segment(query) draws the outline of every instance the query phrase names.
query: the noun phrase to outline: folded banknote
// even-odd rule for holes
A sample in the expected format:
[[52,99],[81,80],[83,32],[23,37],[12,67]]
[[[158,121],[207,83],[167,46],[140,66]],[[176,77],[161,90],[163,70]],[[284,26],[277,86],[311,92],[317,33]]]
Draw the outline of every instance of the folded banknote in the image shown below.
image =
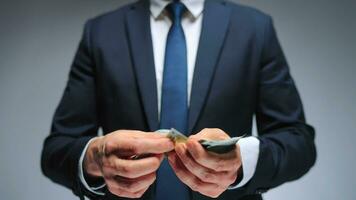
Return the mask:
[[[218,154],[222,154],[227,153],[235,149],[236,148],[236,144],[240,139],[244,137],[244,136],[240,137],[234,137],[229,139],[223,140],[200,140],[199,143],[208,151],[213,152]],[[176,143],[183,143],[187,141],[188,139],[189,138],[175,129],[173,128],[169,130],[168,129],[158,130],[157,132],[165,135],[169,138]]]

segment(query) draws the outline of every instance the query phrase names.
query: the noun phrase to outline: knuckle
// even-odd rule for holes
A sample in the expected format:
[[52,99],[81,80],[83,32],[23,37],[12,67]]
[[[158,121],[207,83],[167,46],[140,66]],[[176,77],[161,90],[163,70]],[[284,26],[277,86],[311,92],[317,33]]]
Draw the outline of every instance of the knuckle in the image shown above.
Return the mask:
[[121,190],[111,186],[108,186],[108,188],[109,192],[118,196],[121,196],[122,194]]
[[229,181],[228,185],[232,184],[233,183],[234,183],[237,178],[237,174],[238,173],[234,174],[228,178],[228,183]]
[[215,192],[211,191],[205,191],[205,195],[212,198],[217,198],[214,196],[216,196]]
[[211,192],[211,196],[209,197],[215,198],[219,197],[221,193],[219,192]]
[[208,128],[205,128],[201,131],[204,132],[208,132],[212,129]]
[[222,189],[224,188],[218,187],[214,190],[212,190],[209,196],[213,198],[217,198],[226,190]]
[[152,185],[156,180],[156,176],[154,176],[151,181],[149,185]]
[[193,179],[190,186],[192,187],[190,188],[194,191],[199,191],[200,187],[200,186],[199,182],[195,179]]
[[223,163],[221,158],[220,158],[216,161],[218,162],[214,162],[216,163],[215,170],[218,171],[223,171],[226,167],[224,163]]
[[204,181],[210,181],[214,179],[214,178],[213,174],[210,173],[206,171],[204,171],[203,173],[202,171],[201,177],[203,180]]
[[199,189],[199,187],[194,183],[193,182],[190,186],[192,190],[197,192]]
[[237,162],[236,166],[236,170],[237,170],[242,167],[242,163],[240,159],[238,159]]
[[222,171],[222,166],[219,164],[218,163],[215,167],[215,170],[218,171]]
[[134,193],[133,198],[141,198],[143,196],[144,192],[136,192],[138,193]]
[[156,158],[152,160],[152,167],[153,165],[155,169],[158,169],[161,163],[159,159],[157,158]]
[[213,128],[213,129],[210,130],[216,132],[221,132],[221,129],[217,128]]
[[205,128],[201,130],[197,135],[201,135],[202,136],[207,134],[211,132],[211,128]]
[[186,176],[186,175],[183,170],[179,169],[177,169],[176,173],[179,178],[180,176],[180,178],[189,182],[190,180],[190,178]]
[[216,166],[215,170],[216,168],[216,172],[217,170],[219,172],[224,171],[224,167],[220,165]]
[[112,179],[112,175],[108,173],[105,171],[104,170],[102,175],[105,181],[111,181]]
[[223,129],[216,128],[215,130],[214,128],[214,133],[218,134],[219,138],[222,140],[223,140],[230,137],[229,136],[225,131],[221,130]]
[[104,152],[103,153],[105,154],[111,152],[117,148],[116,145],[113,140],[106,140],[104,144],[104,150],[103,148]]
[[231,164],[233,165],[229,165],[231,166],[225,170],[232,172],[236,172],[237,173],[241,167],[241,165],[237,164]]
[[107,186],[113,190],[120,190],[121,188],[120,184],[115,182],[116,181],[106,181]]
[[151,174],[145,175],[147,176],[146,179],[149,183],[151,180],[152,182],[156,180],[156,172],[152,172]]
[[216,132],[220,134],[224,134],[225,136],[225,132],[221,129],[218,128],[214,130],[216,131]]

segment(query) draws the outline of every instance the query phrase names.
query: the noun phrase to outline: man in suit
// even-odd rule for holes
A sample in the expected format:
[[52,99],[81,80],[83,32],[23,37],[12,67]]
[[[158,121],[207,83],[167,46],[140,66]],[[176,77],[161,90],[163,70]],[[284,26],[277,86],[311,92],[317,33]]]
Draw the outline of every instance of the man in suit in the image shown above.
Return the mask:
[[[257,10],[222,0],[186,0],[176,1],[154,0],[143,0],[90,20],[86,23],[82,39],[75,57],[64,94],[54,116],[51,133],[45,140],[42,158],[43,173],[54,181],[71,189],[76,195],[93,199],[122,199],[133,198],[159,200],[171,199],[198,200],[215,198],[227,200],[238,199],[254,200],[262,199],[261,194],[269,189],[301,177],[313,166],[316,158],[313,128],[305,122],[302,104],[278,40],[270,17]],[[248,135],[240,140],[233,151],[223,154],[215,154],[204,150],[198,141],[202,139],[226,139],[244,134]],[[175,128],[189,136],[188,142],[176,144],[154,131],[169,128]],[[253,116],[256,116],[258,136],[251,136]],[[98,136],[98,128],[103,130],[103,136]]]

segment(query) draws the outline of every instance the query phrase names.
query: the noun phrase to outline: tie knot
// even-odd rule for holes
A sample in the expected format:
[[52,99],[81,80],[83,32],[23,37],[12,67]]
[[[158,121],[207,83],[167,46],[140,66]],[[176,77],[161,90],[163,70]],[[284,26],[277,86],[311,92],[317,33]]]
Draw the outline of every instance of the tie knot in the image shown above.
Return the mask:
[[171,3],[167,6],[167,11],[170,13],[173,23],[180,23],[182,16],[186,9],[185,5],[179,1],[175,1]]

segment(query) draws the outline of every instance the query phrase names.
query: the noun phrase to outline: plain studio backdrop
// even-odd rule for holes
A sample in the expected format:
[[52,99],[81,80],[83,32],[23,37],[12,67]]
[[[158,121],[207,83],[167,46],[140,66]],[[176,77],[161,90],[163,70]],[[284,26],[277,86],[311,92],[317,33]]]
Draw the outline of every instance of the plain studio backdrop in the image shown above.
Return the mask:
[[[52,116],[61,96],[67,79],[70,66],[82,32],[84,22],[88,19],[102,13],[116,8],[131,1],[108,0],[104,1],[94,0],[59,1],[49,0],[0,0],[0,198],[8,200],[66,200],[76,199],[69,190],[53,183],[43,176],[40,169],[40,155],[44,138],[48,135]],[[316,0],[312,1],[302,0],[289,1],[281,0],[244,0],[238,2],[253,6],[273,16],[278,34],[303,100],[308,121],[315,126],[317,133],[316,142],[318,150],[317,163],[309,173],[299,180],[274,189],[263,196],[268,200],[294,200],[317,199],[330,200],[334,199],[349,200],[356,199],[356,144],[356,79],[356,0]]]

